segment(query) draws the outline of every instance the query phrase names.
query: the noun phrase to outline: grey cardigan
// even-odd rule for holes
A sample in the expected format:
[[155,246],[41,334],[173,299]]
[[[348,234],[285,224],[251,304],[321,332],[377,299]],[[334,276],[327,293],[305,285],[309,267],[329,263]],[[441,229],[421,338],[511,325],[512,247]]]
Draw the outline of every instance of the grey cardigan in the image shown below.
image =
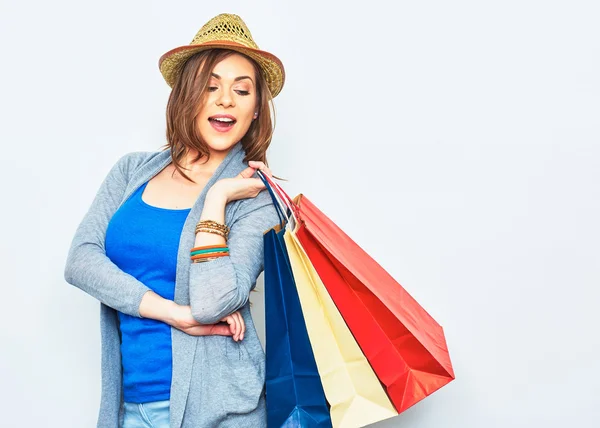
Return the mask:
[[[249,309],[249,294],[263,268],[263,233],[280,222],[269,194],[265,189],[255,197],[230,202],[225,207],[225,221],[231,228],[228,242],[230,256],[203,263],[191,263],[189,254],[195,243],[195,225],[199,221],[207,191],[217,180],[238,175],[248,165],[244,161],[245,151],[239,141],[230,151],[215,172],[191,209],[181,233],[176,272],[175,303],[191,306],[194,318],[201,323],[214,323],[236,310],[240,310],[247,327],[244,340],[238,343],[225,336],[192,336],[171,327],[173,367],[170,404],[170,426],[190,428],[215,427],[266,427],[265,390],[265,355],[256,333]],[[67,258],[64,273],[65,280],[101,302],[102,393],[97,426],[104,428],[119,428],[123,419],[123,405],[120,339],[117,311],[139,317],[139,305],[144,294],[151,289],[119,268],[105,254],[105,235],[108,222],[120,205],[128,199],[139,186],[156,175],[171,162],[170,150],[154,152],[130,152],[119,159],[103,181],[88,211],[76,230]]]

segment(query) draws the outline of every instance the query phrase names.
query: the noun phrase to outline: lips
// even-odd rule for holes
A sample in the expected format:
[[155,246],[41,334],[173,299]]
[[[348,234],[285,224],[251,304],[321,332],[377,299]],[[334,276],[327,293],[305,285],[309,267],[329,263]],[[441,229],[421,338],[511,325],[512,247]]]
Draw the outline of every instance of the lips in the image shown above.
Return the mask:
[[219,114],[209,117],[209,120],[213,121],[214,120],[223,119],[224,123],[226,121],[231,121],[235,122],[236,120],[237,119],[233,116],[228,114]]
[[234,116],[227,114],[218,114],[208,118],[209,122],[210,122],[212,127],[219,132],[226,132],[233,128],[236,122],[236,120]]
[[210,122],[212,127],[219,132],[226,132],[232,129],[234,126],[236,122],[235,121],[231,122],[219,122],[218,120],[210,119],[209,118],[209,122]]

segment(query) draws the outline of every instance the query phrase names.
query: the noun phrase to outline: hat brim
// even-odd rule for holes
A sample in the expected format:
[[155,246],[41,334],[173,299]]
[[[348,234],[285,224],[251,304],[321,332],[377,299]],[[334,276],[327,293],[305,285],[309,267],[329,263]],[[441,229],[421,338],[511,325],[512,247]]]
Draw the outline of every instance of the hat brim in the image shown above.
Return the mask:
[[269,89],[273,98],[278,95],[282,88],[285,80],[285,71],[282,63],[276,56],[269,52],[258,49],[250,48],[235,42],[222,40],[207,42],[200,45],[185,45],[172,49],[161,56],[159,60],[159,68],[167,84],[172,88],[179,75],[181,70],[187,59],[196,53],[205,50],[215,48],[221,48],[233,50],[247,55],[256,61],[262,69]]

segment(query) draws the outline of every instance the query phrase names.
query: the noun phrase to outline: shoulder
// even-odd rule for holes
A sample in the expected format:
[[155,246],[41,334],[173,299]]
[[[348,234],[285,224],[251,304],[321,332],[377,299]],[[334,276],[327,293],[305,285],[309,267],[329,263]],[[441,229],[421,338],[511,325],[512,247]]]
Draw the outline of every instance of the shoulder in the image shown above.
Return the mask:
[[111,175],[117,174],[122,177],[128,182],[131,176],[141,168],[158,157],[170,157],[170,153],[166,151],[132,151],[124,154],[114,163],[111,169]]
[[130,173],[149,162],[157,156],[164,155],[165,153],[161,151],[133,151],[125,154],[120,157],[117,161],[115,165],[119,167],[123,172]]

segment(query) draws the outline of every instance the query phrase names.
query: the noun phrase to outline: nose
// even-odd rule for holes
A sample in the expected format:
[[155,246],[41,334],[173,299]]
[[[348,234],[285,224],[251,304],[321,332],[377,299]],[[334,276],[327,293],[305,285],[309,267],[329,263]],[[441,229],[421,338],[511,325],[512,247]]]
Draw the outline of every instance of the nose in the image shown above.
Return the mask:
[[220,90],[216,103],[221,106],[226,107],[234,106],[234,103],[233,98],[228,90],[222,90],[221,92]]

